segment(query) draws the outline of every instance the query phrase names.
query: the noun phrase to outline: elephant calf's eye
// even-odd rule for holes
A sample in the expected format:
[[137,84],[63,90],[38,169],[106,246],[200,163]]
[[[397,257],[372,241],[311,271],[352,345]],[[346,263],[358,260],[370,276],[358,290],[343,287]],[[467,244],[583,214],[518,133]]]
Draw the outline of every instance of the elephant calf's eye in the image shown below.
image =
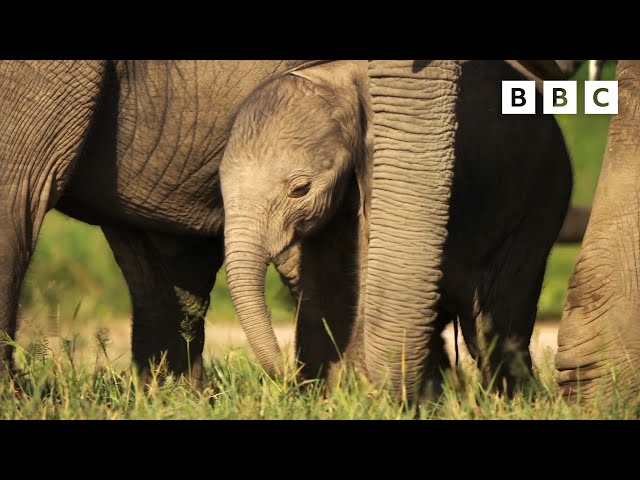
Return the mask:
[[299,198],[305,196],[309,191],[311,186],[310,182],[305,182],[303,183],[299,183],[292,186],[289,192],[288,196],[292,198]]

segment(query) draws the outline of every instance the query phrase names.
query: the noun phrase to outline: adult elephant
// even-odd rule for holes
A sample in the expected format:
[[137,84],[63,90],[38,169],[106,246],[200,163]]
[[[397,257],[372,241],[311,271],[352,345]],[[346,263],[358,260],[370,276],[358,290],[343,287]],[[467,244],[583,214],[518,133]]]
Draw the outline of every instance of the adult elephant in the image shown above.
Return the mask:
[[613,391],[633,393],[640,391],[640,195],[640,164],[638,160],[640,141],[640,62],[620,60],[616,72],[619,88],[618,113],[611,120],[606,151],[589,222],[581,250],[569,284],[567,299],[559,332],[556,365],[559,371],[558,382],[566,394],[576,393],[579,388],[583,400],[610,396]]
[[[454,144],[457,126],[456,109],[462,64],[458,61],[376,61],[369,62],[370,93],[373,111],[373,177],[369,216],[370,220],[369,246],[362,251],[367,267],[364,306],[364,361],[368,374],[374,381],[388,384],[395,395],[414,399],[424,379],[425,366],[429,361],[429,340],[434,331],[440,294],[438,283],[442,276],[443,247],[447,236],[454,159]],[[560,79],[564,76],[554,61],[518,61],[536,76],[543,79]]]
[[[15,335],[19,291],[46,211],[54,207],[75,218],[101,226],[128,283],[133,305],[133,359],[145,374],[149,359],[159,360],[166,353],[170,368],[177,372],[191,371],[196,378],[201,375],[201,356],[204,340],[204,318],[217,271],[224,260],[221,235],[223,212],[217,171],[235,112],[242,101],[265,79],[307,64],[300,60],[272,61],[0,61],[0,334]],[[0,369],[13,367],[12,347],[4,341],[0,348]],[[193,337],[187,349],[184,337]]]

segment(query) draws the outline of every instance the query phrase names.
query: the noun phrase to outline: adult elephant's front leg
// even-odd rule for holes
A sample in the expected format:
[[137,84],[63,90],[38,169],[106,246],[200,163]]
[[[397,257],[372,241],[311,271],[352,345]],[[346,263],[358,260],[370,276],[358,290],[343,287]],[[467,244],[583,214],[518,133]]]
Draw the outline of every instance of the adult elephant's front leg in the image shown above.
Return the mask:
[[[13,347],[11,341],[15,338],[17,323],[18,297],[20,289],[29,260],[33,250],[25,242],[21,242],[21,228],[17,231],[12,228],[7,228],[12,224],[7,219],[13,220],[13,216],[8,215],[0,215],[0,221],[2,225],[0,231],[0,366],[0,372],[13,370],[14,366],[13,357]],[[0,197],[0,209],[11,204],[8,199]],[[34,222],[29,218],[21,218],[22,225]]]
[[578,260],[569,284],[568,294],[558,338],[556,365],[559,371],[558,381],[564,392],[570,394],[580,390],[583,399],[611,395],[614,388],[633,391],[640,391],[640,112],[640,61],[620,61],[617,70],[619,85],[619,114],[613,117],[610,127],[607,148],[589,223]]
[[166,357],[168,369],[177,374],[188,374],[198,384],[202,383],[203,374],[202,355],[204,344],[204,319],[209,303],[209,294],[214,285],[216,274],[222,263],[222,242],[221,238],[207,239],[168,235],[132,230],[125,227],[102,226],[102,228],[128,284],[132,300],[133,312],[132,347],[133,359],[139,370],[143,384],[150,379],[151,365],[156,364]]
[[11,342],[5,342],[5,334],[12,340],[16,330],[19,293],[46,211],[54,205],[64,188],[79,155],[94,114],[104,75],[105,66],[104,62],[40,61],[0,61],[0,371],[13,368],[13,350]]

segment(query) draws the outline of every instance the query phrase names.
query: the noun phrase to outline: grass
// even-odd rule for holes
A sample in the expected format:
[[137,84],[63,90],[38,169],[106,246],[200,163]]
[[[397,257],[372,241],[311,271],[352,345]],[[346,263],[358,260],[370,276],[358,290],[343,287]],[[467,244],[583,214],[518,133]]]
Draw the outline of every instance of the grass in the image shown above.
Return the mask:
[[550,352],[537,368],[537,378],[525,392],[509,399],[484,390],[480,385],[478,370],[469,358],[463,359],[458,370],[447,375],[443,394],[435,401],[425,400],[415,407],[408,408],[393,401],[385,391],[374,388],[352,371],[344,371],[338,384],[327,396],[319,382],[298,383],[291,372],[277,380],[269,378],[241,349],[228,351],[224,356],[210,361],[206,367],[210,384],[202,391],[194,390],[186,380],[169,377],[161,383],[159,372],[146,393],[137,387],[132,371],[114,368],[104,339],[94,342],[94,362],[79,361],[74,339],[36,337],[24,348],[19,348],[17,357],[23,373],[15,385],[6,378],[0,379],[0,419],[414,419],[640,419],[640,398],[614,395],[612,402],[596,402],[587,406],[565,401],[556,391]]

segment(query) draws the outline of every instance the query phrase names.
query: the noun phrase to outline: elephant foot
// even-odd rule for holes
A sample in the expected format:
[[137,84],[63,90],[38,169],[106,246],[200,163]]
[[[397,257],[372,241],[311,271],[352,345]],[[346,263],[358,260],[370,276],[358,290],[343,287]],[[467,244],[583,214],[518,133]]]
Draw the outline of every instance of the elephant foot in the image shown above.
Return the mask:
[[13,354],[13,350],[6,352],[4,352],[3,357],[0,361],[0,377],[7,377],[13,381],[23,376],[23,374],[15,365]]
[[[606,402],[610,400],[636,396],[640,390],[640,357],[638,353],[636,318],[635,306],[623,301],[612,303],[612,307],[605,303],[596,304],[590,296],[579,295],[575,290],[584,287],[578,282],[590,277],[577,276],[574,280],[572,294],[567,301],[570,308],[566,308],[558,334],[558,349],[555,360],[559,390],[565,398],[582,403],[591,401]],[[584,314],[588,305],[598,316]],[[605,302],[609,297],[604,293],[600,302]]]
[[531,385],[534,378],[532,368],[532,364],[530,354],[528,351],[516,351],[503,355],[500,364],[489,370],[489,374],[485,378],[485,384],[490,386],[497,394],[512,397],[519,392],[525,392]]
[[637,369],[633,368],[626,368],[626,365],[620,366],[607,365],[597,362],[568,369],[564,369],[563,357],[560,353],[556,360],[559,371],[557,379],[560,394],[568,401],[585,404],[598,400],[598,402],[607,402],[625,398],[636,399],[640,391]]
[[191,387],[200,392],[204,391],[205,387],[204,368],[202,356],[198,356],[192,360],[191,368],[172,368],[170,362],[168,363],[164,357],[160,362],[151,361],[144,367],[139,367],[135,375],[138,388],[148,393],[154,388],[165,384],[168,377],[172,376],[178,379],[182,378],[186,380]]
[[[608,377],[591,380],[587,380],[583,378],[589,372],[583,372],[579,374],[576,372],[561,372],[558,377],[559,385],[559,392],[566,401],[572,403],[584,404],[593,403],[596,399],[599,404],[614,402],[622,399],[637,400],[640,390],[635,382],[631,381],[621,381],[619,380],[612,382]],[[571,380],[571,378],[577,378],[577,380]]]

